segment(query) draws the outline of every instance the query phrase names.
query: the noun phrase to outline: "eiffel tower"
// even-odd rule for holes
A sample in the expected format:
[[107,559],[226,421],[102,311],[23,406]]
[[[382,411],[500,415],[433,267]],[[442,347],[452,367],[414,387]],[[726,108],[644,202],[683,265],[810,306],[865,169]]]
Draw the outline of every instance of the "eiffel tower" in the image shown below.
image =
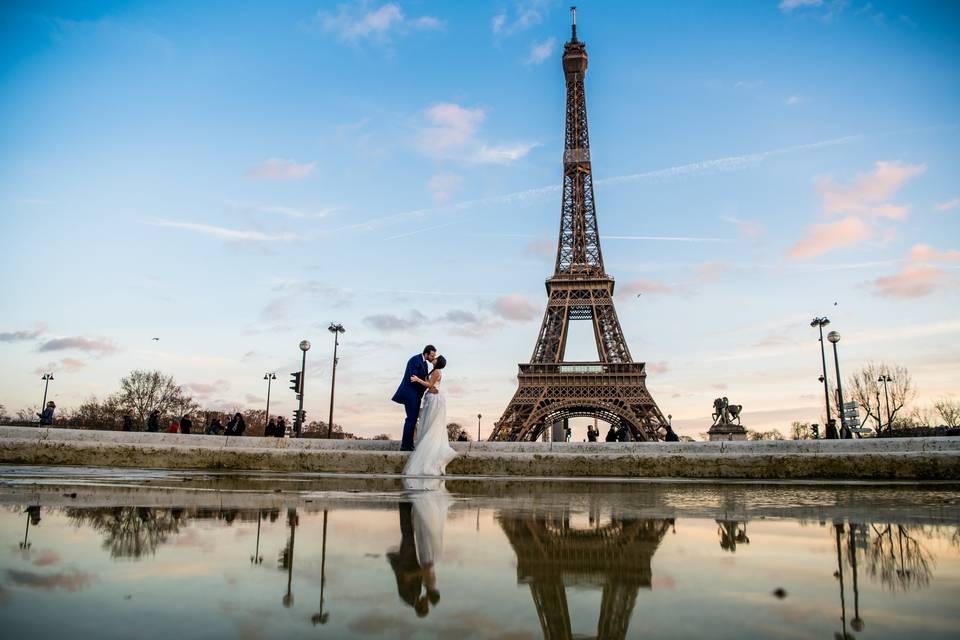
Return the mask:
[[[577,416],[597,417],[615,425],[625,424],[634,440],[658,440],[667,422],[646,388],[645,362],[633,362],[613,304],[614,280],[604,270],[594,199],[584,87],[587,57],[585,44],[577,39],[575,8],[572,8],[572,38],[565,44],[562,61],[566,84],[566,111],[561,223],[554,275],[546,281],[548,303],[530,363],[519,365],[519,387],[494,429],[489,440],[516,441],[535,441],[549,425]],[[570,321],[591,321],[600,361],[586,362],[565,362],[564,358]]]

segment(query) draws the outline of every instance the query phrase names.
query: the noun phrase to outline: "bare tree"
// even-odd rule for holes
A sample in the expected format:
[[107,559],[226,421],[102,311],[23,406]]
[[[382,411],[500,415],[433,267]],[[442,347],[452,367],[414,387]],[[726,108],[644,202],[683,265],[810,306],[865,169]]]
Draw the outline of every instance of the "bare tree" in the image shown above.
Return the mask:
[[40,410],[39,405],[33,405],[18,410],[15,417],[17,422],[24,423],[38,423]]
[[[861,426],[871,419],[882,425],[889,421],[893,423],[896,416],[917,394],[913,386],[912,377],[906,367],[899,365],[876,364],[871,362],[853,375],[848,382],[852,399],[865,410],[865,414]],[[881,375],[888,375],[893,380],[886,383],[886,394],[882,382],[877,382]],[[887,397],[889,397],[889,418],[888,416]]]
[[763,440],[784,440],[784,436],[778,430],[774,429],[769,431],[761,432],[753,430],[748,430],[747,435],[748,440],[754,441]]
[[121,388],[118,398],[123,407],[133,409],[141,423],[145,422],[148,415],[155,410],[162,414],[169,413],[179,416],[185,413],[199,411],[199,405],[176,384],[173,377],[158,371],[134,370],[121,380]]
[[448,440],[452,441],[456,441],[465,430],[459,423],[452,422],[452,423],[447,424],[446,428],[447,430]]
[[381,440],[388,441],[392,440],[392,437],[388,434],[384,433],[376,435],[371,439],[374,440]]
[[[946,426],[953,428],[960,427],[960,402],[951,399],[943,398],[934,403],[934,407],[940,418]],[[0,406],[1,411],[3,406]]]
[[791,425],[791,439],[796,440],[812,439],[812,429],[809,423],[794,421]]
[[10,420],[10,416],[7,413],[6,407],[2,404],[0,404],[0,422],[7,422]]

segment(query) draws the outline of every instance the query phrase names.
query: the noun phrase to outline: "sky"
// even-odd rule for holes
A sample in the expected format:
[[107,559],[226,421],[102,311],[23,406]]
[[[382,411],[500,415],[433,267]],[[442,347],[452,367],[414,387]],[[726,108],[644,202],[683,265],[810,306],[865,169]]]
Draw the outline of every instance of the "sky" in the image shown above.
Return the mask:
[[[314,3],[6,2],[0,10],[0,402],[10,412],[41,403],[44,372],[55,373],[49,393],[61,409],[114,392],[131,369],[162,369],[209,408],[263,408],[266,398],[265,372],[276,372],[270,412],[290,415],[296,403],[287,379],[300,365],[299,341],[309,339],[305,404],[308,419],[327,419],[335,322],[342,323],[334,420],[360,436],[401,433],[403,409],[389,401],[409,357],[431,342],[445,355],[449,418],[488,434],[516,389],[517,364],[530,359],[546,300],[543,282],[553,270],[559,224],[565,87],[559,59],[571,20],[565,3],[543,1]],[[579,3],[576,22],[590,58],[586,84],[597,211],[606,269],[616,280],[616,307],[634,360],[647,362],[649,391],[682,434],[703,433],[718,395],[743,406],[744,426],[760,430],[822,419],[819,342],[810,318],[826,315],[842,337],[838,346],[843,378],[871,362],[905,365],[912,372],[920,404],[957,396],[960,373],[960,5],[936,2],[772,0],[746,3]],[[573,323],[566,360],[596,359],[588,323]]]

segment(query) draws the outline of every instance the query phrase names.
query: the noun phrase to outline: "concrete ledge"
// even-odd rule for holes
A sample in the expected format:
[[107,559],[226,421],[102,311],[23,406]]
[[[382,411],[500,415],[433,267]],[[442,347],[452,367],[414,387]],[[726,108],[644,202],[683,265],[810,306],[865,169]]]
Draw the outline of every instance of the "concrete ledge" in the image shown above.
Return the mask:
[[[461,455],[448,466],[448,474],[471,476],[590,477],[788,480],[798,479],[871,480],[960,480],[960,438],[908,438],[834,441],[784,441],[669,443],[451,443]],[[0,427],[0,463],[31,465],[115,467],[161,469],[252,470],[373,474],[400,474],[408,454],[399,451],[399,443],[388,441],[297,440],[266,438],[93,431],[52,428]]]

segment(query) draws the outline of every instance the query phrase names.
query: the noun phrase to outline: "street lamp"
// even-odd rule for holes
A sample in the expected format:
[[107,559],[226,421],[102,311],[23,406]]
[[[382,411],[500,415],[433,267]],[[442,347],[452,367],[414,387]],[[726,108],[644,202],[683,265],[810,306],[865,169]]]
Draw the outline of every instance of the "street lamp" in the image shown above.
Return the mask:
[[44,373],[41,379],[45,381],[45,387],[42,405],[41,406],[41,412],[45,409],[47,400],[47,396],[49,384],[50,381],[54,380],[54,377],[52,373]]
[[339,335],[346,332],[342,324],[336,323],[331,323],[327,329],[334,334],[335,339],[335,343],[331,384],[331,391],[328,426],[328,440],[332,437],[333,414],[336,370],[338,360],[337,356],[337,352],[339,341]]
[[481,441],[480,440],[480,435],[481,421],[482,415],[478,413],[477,415],[478,425],[478,431],[477,442]]
[[823,372],[822,377],[822,381],[824,385],[825,405],[826,414],[825,418],[828,425],[831,419],[828,386],[823,338],[823,327],[830,323],[829,319],[825,317],[814,317],[809,326],[819,328]]
[[[889,374],[885,373],[878,378],[878,382],[882,382],[884,387],[884,392],[886,403],[888,422],[888,434],[892,434],[892,420],[890,410],[890,405],[887,384],[889,382],[893,382],[892,378]],[[878,407],[878,417],[879,415],[879,405]],[[879,396],[878,398],[878,405],[879,403]]]
[[302,358],[302,365],[300,375],[300,381],[299,404],[296,425],[296,437],[300,437],[303,425],[303,407],[305,380],[305,365],[306,353],[311,347],[311,343],[307,340],[303,340],[299,343],[299,347],[303,353]]
[[276,380],[276,374],[272,372],[265,373],[265,374],[263,379],[268,381],[268,391],[267,395],[266,408],[265,425],[269,424],[270,397],[272,380]]
[[842,385],[839,367],[837,344],[841,338],[840,334],[836,331],[830,331],[827,337],[828,341],[832,342],[835,359],[836,379],[838,387],[838,393],[839,413],[841,420],[841,438],[843,430],[847,428],[844,413],[844,403],[842,389]]

